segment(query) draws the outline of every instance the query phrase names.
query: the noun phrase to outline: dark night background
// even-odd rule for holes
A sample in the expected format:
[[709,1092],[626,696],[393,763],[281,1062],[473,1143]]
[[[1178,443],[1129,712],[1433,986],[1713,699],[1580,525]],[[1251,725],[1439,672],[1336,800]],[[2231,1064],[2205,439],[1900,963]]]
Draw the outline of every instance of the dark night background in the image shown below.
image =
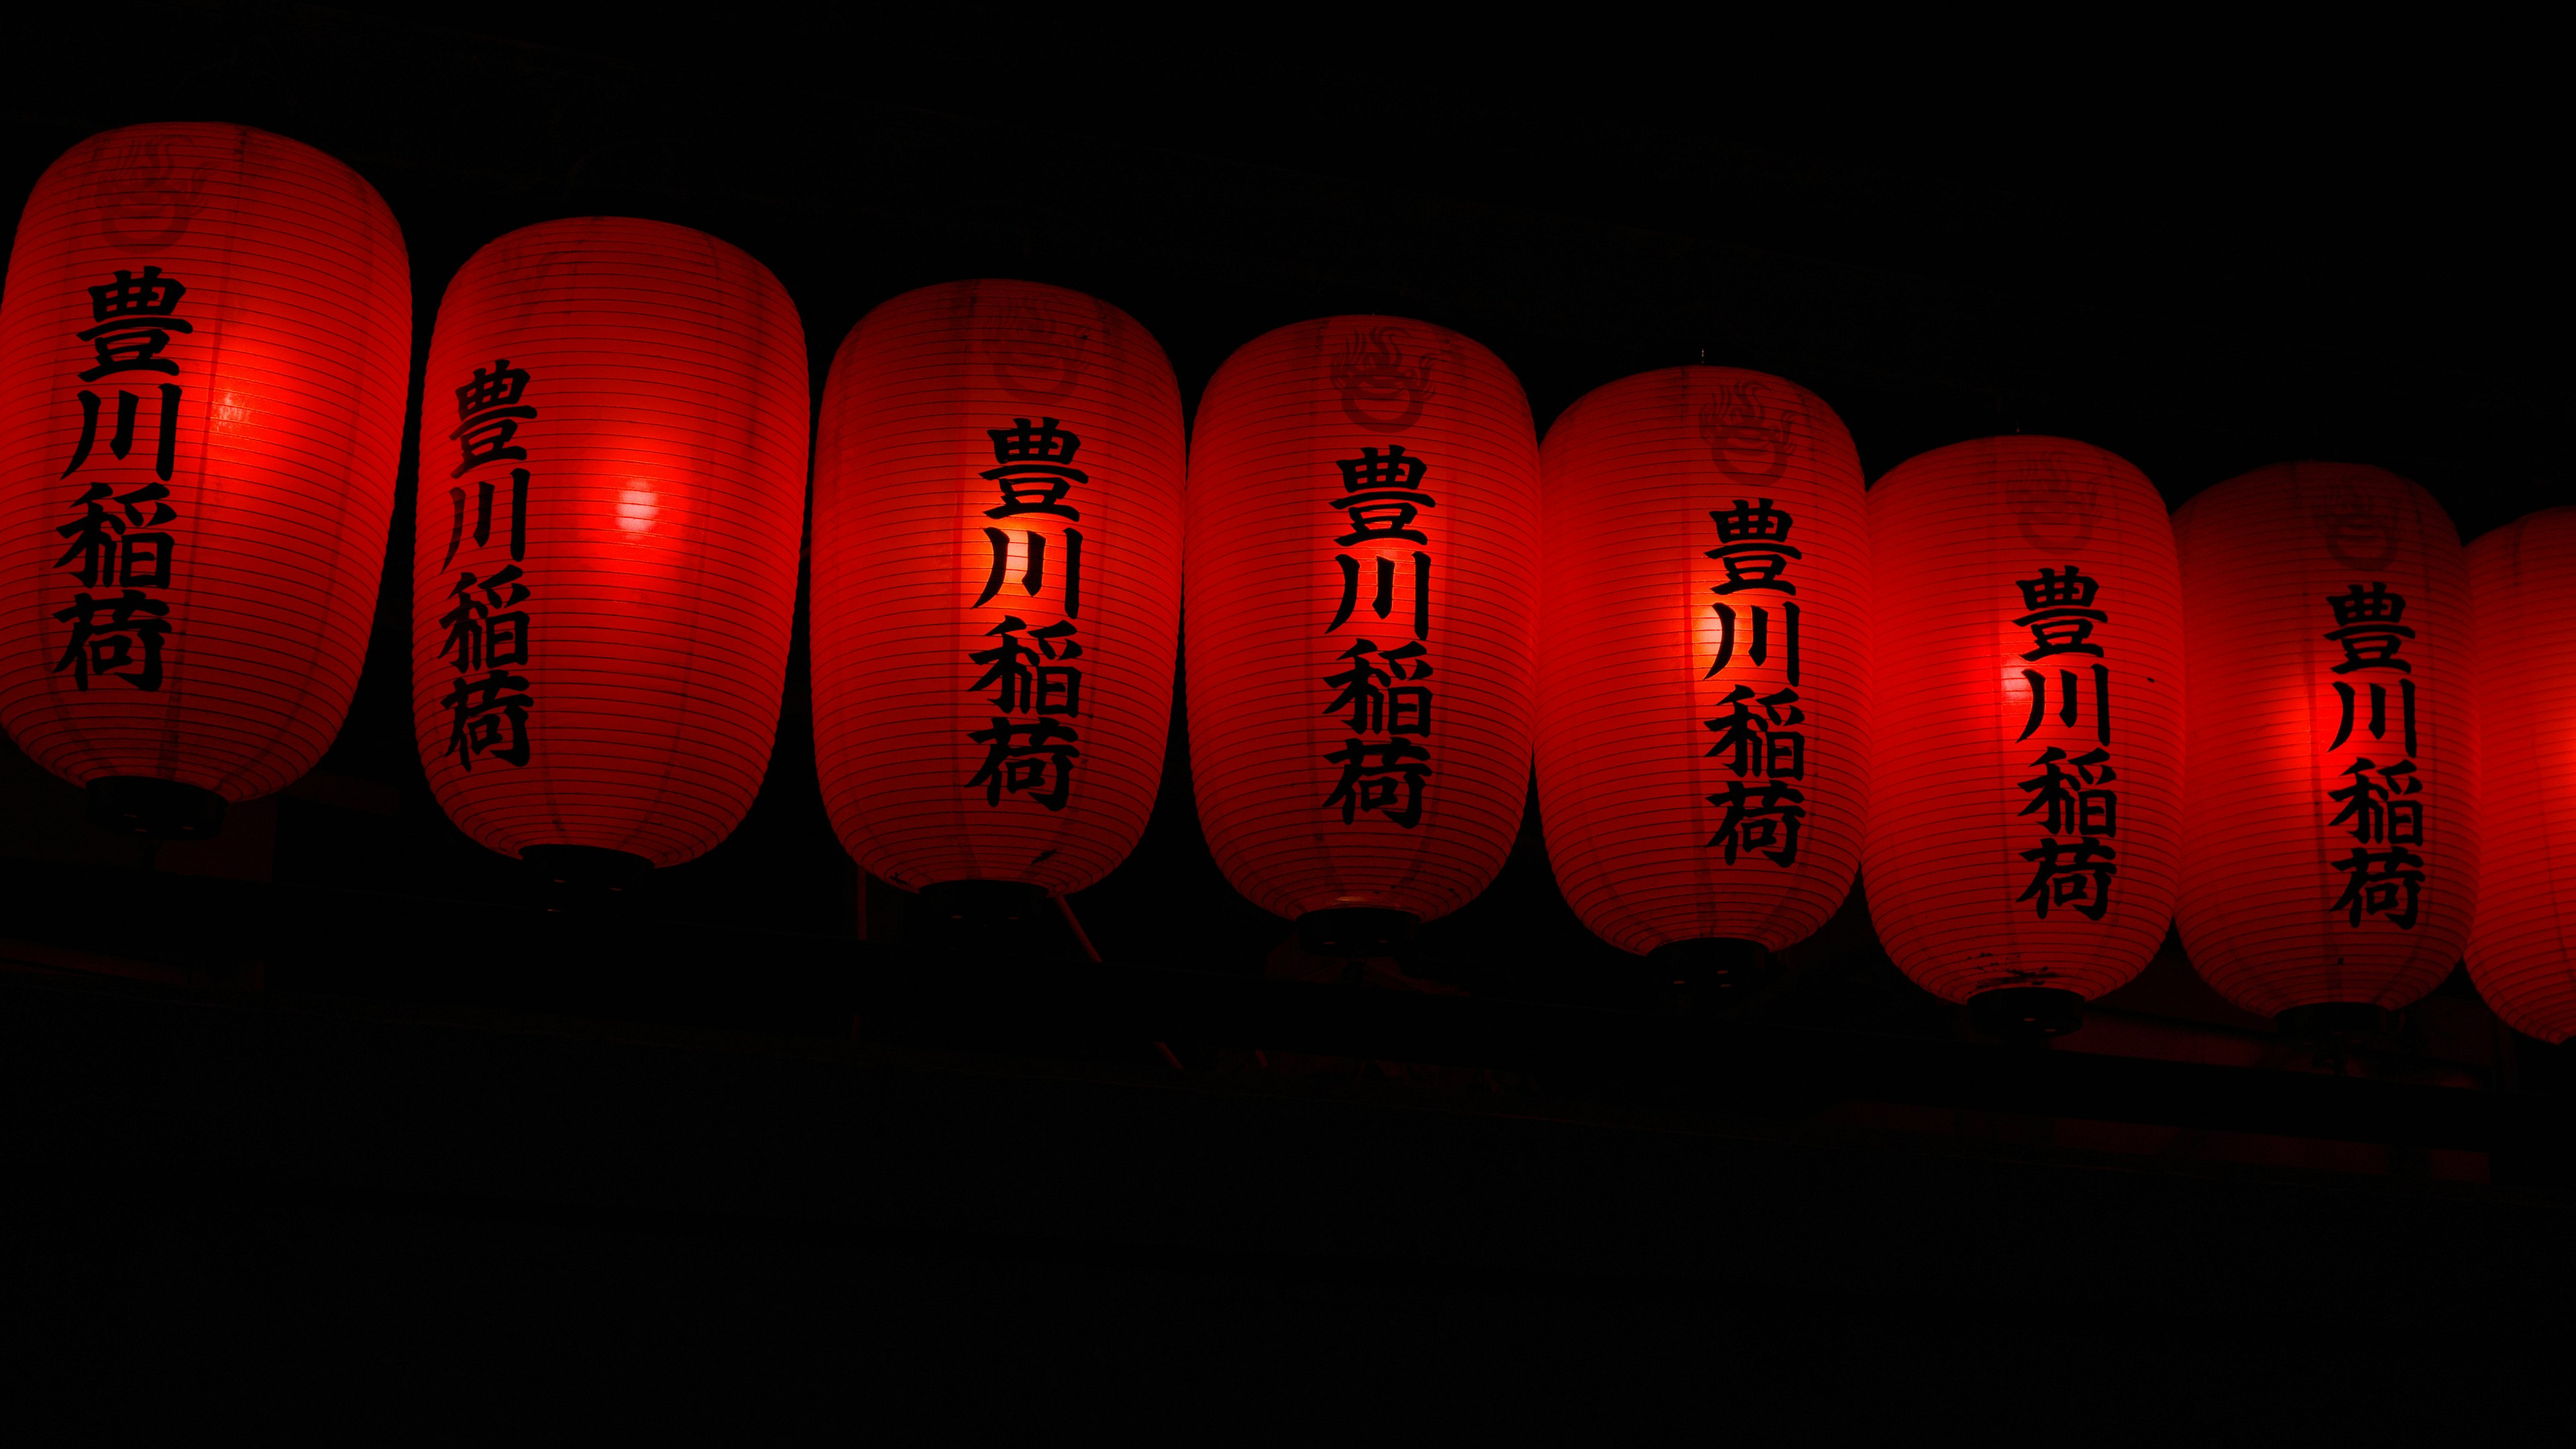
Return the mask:
[[[908,288],[971,276],[1029,277],[1107,298],[1163,341],[1189,403],[1230,350],[1271,327],[1326,313],[1383,311],[1447,325],[1490,345],[1523,380],[1541,428],[1589,388],[1698,358],[1789,376],[1839,409],[1872,477],[1926,448],[2008,430],[2081,437],[2136,461],[2173,501],[2265,463],[2315,457],[2388,466],[2430,488],[2468,537],[2576,495],[2568,471],[2561,121],[2529,35],[1977,35],[1801,33],[1723,12],[1680,30],[1571,13],[1241,10],[1152,24],[998,7],[885,10],[119,4],[19,25],[0,98],[0,202],[14,208],[54,156],[96,130],[151,120],[234,119],[295,137],[350,162],[380,189],[407,233],[417,309],[414,381],[446,279],[484,241],[550,217],[626,213],[704,228],[767,263],[802,309],[818,398],[833,349],[868,308]],[[566,1313],[589,1327],[662,1313],[774,1335],[811,1324],[812,1382],[834,1384],[911,1333],[1016,1366],[966,1400],[1020,1403],[1051,1372],[1111,1401],[1094,1310],[1145,1360],[1269,1376],[1300,1354],[1342,1385],[1501,1384],[1528,1370],[1569,1382],[1739,1383],[1821,1361],[1901,1367],[1927,1406],[1948,1392],[1924,1361],[1994,1375],[1974,1346],[1928,1344],[1968,1313],[2016,1382],[2076,1392],[2222,1309],[2235,1342],[2362,1398],[2438,1324],[2508,1337],[2523,1243],[2565,1238],[2550,1175],[2478,1179],[2529,1211],[2502,1230],[2461,1184],[2440,1202],[2206,1203],[2158,1178],[2123,1198],[2004,1127],[1935,1129],[2022,1175],[1929,1187],[1920,1145],[1804,1171],[1812,1195],[1719,1232],[1675,1211],[1555,1205],[1602,1236],[1673,1234],[1672,1267],[1549,1258],[1517,1289],[1408,1243],[1487,1210],[1437,1166],[1524,1154],[1563,1184],[1595,1173],[1649,1195],[1735,1190],[1478,1126],[1403,1135],[1298,1120],[1290,1147],[1240,1147],[1240,1191],[1168,1209],[1237,1232],[1218,1267],[1043,1216],[977,1245],[813,1226],[829,1212],[764,1200],[671,1227],[629,1189],[445,1179],[413,1195],[557,1206],[450,1212],[299,1178],[187,1189],[196,1238],[281,1269],[299,1311],[474,1319],[445,1261],[514,1320]],[[763,1000],[821,999],[850,954],[819,939],[904,943],[902,893],[863,884],[823,816],[804,690],[803,615],[770,778],[742,830],[702,861],[657,874],[622,910],[685,943],[683,965],[598,958],[564,944],[517,958],[423,944],[482,901],[517,910],[527,887],[437,811],[413,751],[402,587],[387,590],[357,704],[317,778],[165,871],[267,883],[245,913],[336,901],[337,949],[267,958],[267,985],[335,998],[778,1030]],[[1245,977],[1297,975],[1288,930],[1227,888],[1197,831],[1179,730],[1156,817],[1132,860],[1073,904],[1111,963]],[[1533,818],[1497,886],[1425,935],[1404,979],[1493,998],[1644,1008],[1652,981],[1583,931],[1555,892]],[[149,959],[179,925],[39,926],[27,892],[137,863],[132,847],[85,834],[69,796],[12,758],[10,938]],[[1956,1016],[1897,977],[1855,906],[1800,952],[1763,1021],[1955,1041]],[[2486,1237],[2490,1267],[2415,1265],[2366,1354],[2263,1336],[2286,1303],[2372,1297],[2385,1253]],[[62,1283],[160,1233],[131,1161],[66,1197]],[[2458,979],[2400,1047],[2489,1088],[2555,1093],[2556,1055],[2530,1041],[2463,1054],[2435,1039],[2482,1011]],[[2304,1246],[2314,1289],[2217,1226],[2158,1240],[2195,1289],[2154,1289],[2160,1259],[2094,1251],[2214,1211]],[[1271,1173],[1311,1157],[1348,1171],[1357,1248],[1318,1246]],[[1956,1233],[1921,1230],[1937,1273],[1859,1241],[1903,1238],[1849,1204],[1945,1192]],[[1658,1122],[1669,1106],[1642,1087],[1532,1108],[1517,1077],[1486,1083],[1520,1117]],[[2167,952],[2136,1012],[2251,1034]],[[562,1051],[490,1047],[495,1073],[571,1081],[604,1046],[573,1031]],[[1161,1050],[1106,1029],[1053,1055],[1101,1072],[1161,1068]],[[1035,1112],[1067,1141],[1130,1109],[1057,1097]],[[1174,1141],[1269,1140],[1202,1102]],[[1182,1076],[1238,1080],[1239,1051],[1181,1045]],[[240,982],[197,972],[152,1011],[185,1013]],[[1000,1101],[943,1110],[1059,1146]],[[974,1049],[972,1013],[896,1040]],[[683,1115],[734,1092],[703,1065],[705,1096],[660,1082]],[[401,1335],[378,1325],[342,1352],[404,1359]],[[1168,1142],[1151,1150],[1186,1198],[1194,1171]],[[797,1016],[786,1034],[828,1038],[838,1008]],[[325,1285],[304,1265],[326,1252],[362,1265]],[[395,527],[409,528],[415,449],[406,448]],[[397,1397],[437,1397],[411,1368],[383,1381]],[[2092,1317],[2049,1318],[2070,1281]],[[139,1322],[169,1306],[132,1288]]]

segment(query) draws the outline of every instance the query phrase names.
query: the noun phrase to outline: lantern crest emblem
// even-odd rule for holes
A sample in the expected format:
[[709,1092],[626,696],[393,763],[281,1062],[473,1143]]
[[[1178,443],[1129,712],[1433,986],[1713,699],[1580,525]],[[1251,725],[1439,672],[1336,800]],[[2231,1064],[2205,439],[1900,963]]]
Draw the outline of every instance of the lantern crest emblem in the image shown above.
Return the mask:
[[1402,346],[1403,333],[1395,328],[1377,327],[1354,334],[1330,366],[1331,382],[1341,397],[1343,410],[1349,421],[1374,431],[1394,432],[1409,429],[1420,420],[1432,394],[1433,360],[1427,353],[1410,365]]
[[99,230],[113,245],[125,248],[166,248],[182,241],[220,183],[203,156],[161,127],[136,127],[101,138],[101,154],[108,164],[98,169],[84,204],[99,215]]
[[1754,486],[1781,479],[1796,445],[1784,406],[1761,384],[1749,380],[1717,387],[1715,396],[1698,414],[1699,431],[1709,447],[1712,461],[1723,470]]
[[2404,527],[2395,501],[2329,490],[2314,506],[2314,517],[2330,556],[2354,570],[2379,570],[2388,567],[2397,556]]

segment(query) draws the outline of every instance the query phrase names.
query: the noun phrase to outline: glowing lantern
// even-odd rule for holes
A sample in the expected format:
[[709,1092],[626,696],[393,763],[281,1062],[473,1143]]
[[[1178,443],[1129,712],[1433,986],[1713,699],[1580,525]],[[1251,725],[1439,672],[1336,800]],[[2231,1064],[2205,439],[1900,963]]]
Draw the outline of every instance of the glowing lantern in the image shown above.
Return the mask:
[[30,757],[86,789],[100,823],[163,836],[205,836],[219,829],[225,804],[274,792],[312,768],[338,731],[358,679],[376,598],[403,423],[412,320],[407,260],[398,225],[373,188],[349,167],[305,145],[240,125],[164,124],[109,131],[76,145],[49,168],[27,200],[0,304],[0,508],[8,539],[0,564],[1,720]]
[[825,797],[843,843],[869,872],[914,890],[976,880],[1071,892],[1099,880],[1135,846],[1153,806],[1167,737],[1178,627],[1184,430],[1176,382],[1159,344],[1124,311],[1082,294],[1026,282],[982,280],[924,288],[883,303],[861,321],[838,351],[826,388],[817,458],[813,594],[817,749]]
[[1851,439],[1832,409],[1802,387],[1758,373],[1702,365],[1643,374],[1594,390],[1557,419],[1541,448],[1545,487],[1537,780],[1548,848],[1560,886],[1588,927],[1613,944],[1689,972],[1727,971],[1812,934],[1845,899],[1858,863],[1866,798],[1866,652],[1869,534],[1863,481]]
[[2059,438],[2013,436],[1957,444],[1913,458],[1883,477],[1869,495],[1875,577],[1872,817],[1862,865],[1873,921],[1892,958],[1914,980],[1948,1001],[1967,1002],[1991,1031],[2045,1033],[2073,1029],[2085,1002],[2132,979],[2160,945],[2172,913],[2180,855],[2182,650],[2180,585],[2170,521],[2157,491],[2135,467],[2102,449]]
[[[2542,511],[2481,536],[2467,551],[2475,618],[2483,775],[2479,790],[2485,856],[2503,867],[2483,870],[2465,962],[2481,994],[2507,1023],[2527,1034],[2556,1043],[2576,1034],[2576,865],[2562,843],[2576,837],[2576,782],[2548,764],[2576,757],[2576,666],[2562,645],[2576,635],[2576,507]],[[2508,770],[2514,761],[2534,762],[2536,769]]]
[[627,218],[579,218],[526,227],[483,246],[451,282],[440,308],[427,369],[414,595],[414,715],[427,775],[449,817],[486,847],[556,870],[609,876],[687,861],[724,840],[746,812],[766,771],[782,699],[801,527],[809,397],[803,337],[794,306],[767,269],[731,245],[687,228]]
[[2192,868],[2183,886],[2176,921],[2194,967],[2235,1004],[2266,1016],[2298,1010],[2322,1025],[2405,1005],[2437,985],[2461,957],[2477,893],[2476,743],[2468,715],[2472,637],[2466,556],[2442,507],[2414,484],[2377,468],[2302,462],[2263,468],[2199,493],[2175,514],[2193,659],[2188,765],[2195,801],[2184,836]]
[[1397,318],[1357,316],[1309,321],[1269,332],[1233,353],[1208,386],[1195,423],[1189,470],[1186,682],[1193,770],[1201,817],[1217,862],[1237,889],[1263,908],[1298,920],[1310,948],[1341,955],[1375,955],[1423,921],[1457,909],[1490,882],[1511,848],[1530,782],[1538,462],[1527,402],[1515,377],[1483,346],[1442,328]]

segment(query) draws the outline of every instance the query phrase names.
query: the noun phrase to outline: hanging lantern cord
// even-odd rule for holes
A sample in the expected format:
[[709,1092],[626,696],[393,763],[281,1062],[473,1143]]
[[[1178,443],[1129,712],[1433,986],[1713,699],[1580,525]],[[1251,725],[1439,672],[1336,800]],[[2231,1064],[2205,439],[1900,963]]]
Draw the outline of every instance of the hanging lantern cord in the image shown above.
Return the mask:
[[2057,988],[2017,986],[1997,988],[1975,994],[1968,1003],[1972,1026],[1983,1036],[2013,1046],[2042,1046],[2051,1038],[2073,1033],[2082,1026],[2084,999],[2078,992]]
[[220,833],[228,803],[216,792],[168,780],[141,776],[114,776],[93,780],[85,787],[90,823],[113,834],[142,836],[149,841],[208,839]]
[[642,882],[653,869],[652,862],[639,855],[608,848],[566,845],[542,845],[525,847],[520,858],[533,883],[541,908],[547,911],[593,911],[626,901],[631,889]]
[[1663,986],[1663,1004],[1668,1011],[1683,1015],[1712,1010],[1734,1010],[1750,996],[1754,987],[1770,977],[1772,964],[1769,950],[1756,940],[1726,937],[1704,937],[1668,942],[1649,953],[1647,961]]
[[1348,962],[1346,979],[1355,985],[1361,978],[1360,964],[1368,959],[1393,956],[1413,941],[1420,919],[1411,912],[1382,908],[1357,907],[1309,911],[1297,919],[1299,947],[1312,954]]
[[[1052,916],[1074,925],[1059,899],[1038,885],[1014,880],[968,879],[929,884],[921,889],[919,910],[907,913],[907,931],[918,923],[920,943],[937,952],[1001,963],[1037,954],[1061,957],[1061,945],[1047,942],[1048,931],[1039,923]],[[1074,926],[1073,939],[1087,957],[1091,954],[1088,939]]]
[[2369,1003],[2337,1002],[2289,1008],[2276,1014],[2275,1025],[2285,1041],[2310,1048],[2314,1065],[2342,1076],[2353,1056],[2393,1045],[2401,1022],[2399,1014]]
[[1057,894],[1053,899],[1064,922],[1081,952],[1087,960],[1095,964],[1102,964],[1103,958],[1081,924],[1068,898]]

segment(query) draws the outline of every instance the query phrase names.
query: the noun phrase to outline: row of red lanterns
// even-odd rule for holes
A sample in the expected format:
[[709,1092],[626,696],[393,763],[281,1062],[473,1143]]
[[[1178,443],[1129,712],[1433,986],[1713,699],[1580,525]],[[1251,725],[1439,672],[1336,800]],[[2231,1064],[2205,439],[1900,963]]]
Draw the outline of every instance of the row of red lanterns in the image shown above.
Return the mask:
[[[2559,888],[2553,832],[2576,828],[2570,788],[2479,764],[2540,757],[2576,724],[2576,672],[2547,650],[2576,560],[2576,509],[2543,512],[2464,548],[2434,499],[2376,468],[2288,464],[2220,484],[2174,514],[2125,460],[2062,438],[1989,438],[1916,457],[1866,489],[1848,433],[1824,401],[1784,380],[1726,367],[1677,367],[1597,388],[1537,440],[1518,380],[1473,340],[1402,318],[1335,317],[1276,330],[1226,361],[1186,435],[1174,375],[1153,337],[1109,304],[1042,284],[984,281],[925,288],[879,306],[846,339],[828,376],[813,468],[814,699],[821,780],[840,837],[867,870],[915,890],[980,880],[1063,894],[1099,881],[1138,841],[1160,776],[1176,641],[1186,632],[1193,777],[1211,850],[1235,887],[1329,952],[1374,953],[1481,892],[1509,852],[1534,759],[1551,863],[1585,925],[1617,946],[1721,977],[1814,932],[1865,868],[1877,931],[1901,968],[1942,997],[2041,1024],[2135,976],[2176,921],[2194,965],[2231,1000],[2263,1014],[2402,1007],[2461,959],[2509,1022],[2554,1041],[2576,1032],[2575,890]],[[0,473],[8,493],[0,716],[25,751],[137,827],[187,835],[312,768],[344,716],[365,646],[402,425],[411,302],[399,228],[367,182],[310,147],[235,125],[159,125],[106,133],[67,152],[29,199],[0,303]],[[415,543],[414,700],[421,754],[442,806],[482,844],[565,872],[639,870],[699,856],[741,821],[765,771],[785,676],[807,458],[805,344],[794,306],[764,267],[720,240],[664,223],[594,217],[529,227],[488,244],[449,285],[430,346]]]

